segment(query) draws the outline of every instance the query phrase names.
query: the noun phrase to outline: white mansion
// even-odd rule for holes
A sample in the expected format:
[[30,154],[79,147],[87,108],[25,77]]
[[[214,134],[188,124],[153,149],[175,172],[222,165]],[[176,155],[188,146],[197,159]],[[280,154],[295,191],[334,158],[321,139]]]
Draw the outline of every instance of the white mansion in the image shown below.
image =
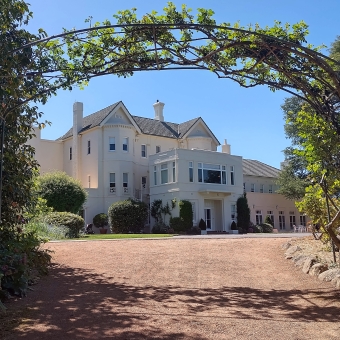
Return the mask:
[[[172,200],[189,200],[193,206],[195,225],[202,217],[206,222],[209,231],[228,231],[232,221],[236,219],[236,200],[246,190],[252,223],[261,223],[267,215],[272,215],[276,229],[283,230],[292,228],[292,224],[305,224],[305,216],[299,214],[293,202],[276,193],[275,180],[280,170],[254,160],[246,160],[239,156],[231,155],[230,146],[225,142],[222,146],[222,152],[217,152],[217,147],[221,145],[201,117],[178,124],[164,121],[163,111],[164,103],[158,102],[154,103],[155,119],[131,115],[123,103],[119,102],[83,118],[83,104],[77,101],[73,106],[73,127],[56,141],[40,139],[40,129],[35,129],[36,138],[31,139],[30,144],[36,148],[36,158],[40,164],[42,173],[60,169],[75,178],[79,179],[88,192],[88,198],[84,207],[85,222],[90,224],[95,215],[102,212],[107,213],[109,206],[116,201],[132,197],[151,203],[157,199],[162,199],[163,203]],[[178,205],[172,212],[172,216],[179,216]]]

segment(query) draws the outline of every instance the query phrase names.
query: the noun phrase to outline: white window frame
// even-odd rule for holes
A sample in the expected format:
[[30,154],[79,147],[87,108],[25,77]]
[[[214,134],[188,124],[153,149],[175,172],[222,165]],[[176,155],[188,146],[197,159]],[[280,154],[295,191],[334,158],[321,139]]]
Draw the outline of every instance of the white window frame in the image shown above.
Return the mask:
[[176,182],[176,162],[172,162],[172,182]]
[[128,173],[123,173],[123,183],[122,181],[123,187],[123,192],[124,194],[128,194],[129,193],[128,180]]
[[263,222],[263,218],[262,211],[260,210],[256,210],[255,215],[256,221],[256,225],[262,224]]
[[[110,152],[114,152],[116,149],[115,137],[109,137],[109,150]],[[111,149],[111,146],[113,146],[113,149]]]
[[274,215],[273,211],[267,211],[267,216],[269,216],[272,222],[272,223],[274,227]]
[[279,211],[279,226],[280,230],[285,230],[286,228],[285,216],[284,211]]
[[194,182],[194,172],[193,163],[194,165],[193,161],[189,161],[189,182],[192,183]]
[[264,184],[260,184],[260,193],[264,193]]
[[251,183],[251,192],[255,192],[255,183]]
[[299,221],[300,219],[300,225],[306,226],[306,215],[300,215]]
[[[169,182],[168,169],[168,163],[164,163],[162,164],[161,165],[161,172],[160,170],[161,176],[161,183],[159,184],[167,184]],[[166,182],[164,181],[163,183],[163,180],[166,180]],[[166,172],[166,176],[165,174]]]
[[157,166],[154,166],[154,172],[153,170],[154,176],[154,184],[156,187],[157,183]]
[[230,185],[235,185],[235,177],[234,166],[230,166]]
[[234,220],[236,224],[237,218],[237,208],[236,203],[232,203],[234,204],[231,204],[231,217],[232,223]]
[[109,176],[109,192],[112,193],[116,193],[116,178],[115,173],[110,173]]
[[147,148],[146,144],[142,144],[141,147],[141,157],[143,158],[147,158]]
[[[198,172],[197,170],[198,178],[198,182],[200,183],[218,185],[225,184],[227,184],[222,182],[224,182],[224,179],[226,183],[226,175],[223,175],[223,172],[226,172],[226,169],[224,165],[208,163],[200,163],[202,162],[198,163]],[[204,181],[204,170],[219,171],[220,173],[220,183],[209,183]],[[200,179],[201,177],[201,181]]]
[[273,186],[271,183],[269,186],[268,193],[271,193],[272,195],[273,191]]
[[293,229],[295,228],[292,226],[296,225],[296,219],[295,212],[291,211],[289,213],[289,220],[290,228]]
[[124,137],[123,140],[122,145],[122,149],[124,152],[128,152],[129,150],[129,139],[128,137]]

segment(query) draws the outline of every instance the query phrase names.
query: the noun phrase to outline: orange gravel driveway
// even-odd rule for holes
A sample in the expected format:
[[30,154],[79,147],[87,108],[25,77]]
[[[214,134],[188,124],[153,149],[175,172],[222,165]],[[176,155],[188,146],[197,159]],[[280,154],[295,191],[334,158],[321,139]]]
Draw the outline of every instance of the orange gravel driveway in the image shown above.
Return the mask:
[[286,241],[282,239],[174,239],[147,240],[132,240],[49,243],[47,247],[55,251],[53,265],[49,276],[43,279],[25,299],[10,304],[10,308],[29,306],[29,316],[9,339],[55,340],[78,339],[190,339],[194,340],[221,339],[297,339],[308,339],[319,340],[340,339],[340,293],[330,284],[321,282],[316,278],[305,274],[290,261],[285,260],[280,245]]

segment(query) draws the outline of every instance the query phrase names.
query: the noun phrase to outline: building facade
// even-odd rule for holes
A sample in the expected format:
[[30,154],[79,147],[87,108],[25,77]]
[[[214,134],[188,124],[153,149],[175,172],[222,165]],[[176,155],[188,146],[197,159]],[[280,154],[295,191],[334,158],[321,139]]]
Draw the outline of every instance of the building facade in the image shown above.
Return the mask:
[[[41,139],[40,130],[35,129],[36,137],[29,143],[36,148],[36,157],[41,167],[41,173],[60,170],[79,180],[88,193],[88,198],[84,206],[84,218],[86,223],[91,223],[96,214],[108,211],[109,206],[113,203],[131,197],[150,203],[161,198],[164,204],[173,200],[187,200],[192,203],[194,215],[192,220],[196,226],[201,218],[205,220],[209,231],[229,231],[232,221],[236,220],[236,200],[246,190],[251,212],[251,219],[254,223],[263,221],[267,214],[272,215],[276,228],[288,231],[292,215],[297,225],[300,217],[293,202],[275,193],[275,179],[280,171],[257,161],[245,160],[230,153],[230,146],[225,142],[220,153],[216,150],[220,143],[201,117],[179,124],[164,121],[164,103],[157,102],[153,105],[155,113],[154,119],[131,115],[123,103],[119,102],[83,118],[83,104],[78,102],[73,104],[73,126],[61,137],[55,141]],[[177,203],[171,216],[179,216],[179,208]]]

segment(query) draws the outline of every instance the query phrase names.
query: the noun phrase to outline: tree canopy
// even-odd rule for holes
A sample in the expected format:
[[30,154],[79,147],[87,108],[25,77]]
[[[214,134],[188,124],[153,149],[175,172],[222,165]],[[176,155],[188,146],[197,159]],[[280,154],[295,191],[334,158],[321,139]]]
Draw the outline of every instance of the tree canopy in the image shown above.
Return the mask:
[[[305,101],[318,116],[324,119],[340,134],[339,112],[340,108],[340,87],[339,62],[321,54],[320,49],[307,43],[308,26],[303,21],[292,25],[275,22],[273,26],[262,28],[258,25],[244,27],[226,22],[218,23],[214,20],[212,10],[199,8],[196,16],[184,5],[179,10],[170,1],[161,14],[154,11],[138,17],[135,9],[121,11],[113,16],[114,22],[108,20],[80,30],[64,30],[61,34],[49,37],[42,28],[35,35],[25,29],[32,15],[26,2],[22,0],[0,0],[2,12],[0,19],[0,117],[6,124],[4,151],[0,153],[4,161],[3,178],[5,199],[2,203],[2,219],[12,224],[29,199],[31,186],[30,181],[37,168],[33,155],[34,150],[24,145],[31,136],[31,125],[40,123],[41,114],[35,104],[46,102],[59,89],[70,89],[74,86],[84,86],[91,78],[109,74],[126,77],[140,71],[183,69],[206,70],[214,73],[220,78],[232,79],[245,88],[266,84],[272,91],[283,90]],[[337,52],[337,44],[331,49]]]

